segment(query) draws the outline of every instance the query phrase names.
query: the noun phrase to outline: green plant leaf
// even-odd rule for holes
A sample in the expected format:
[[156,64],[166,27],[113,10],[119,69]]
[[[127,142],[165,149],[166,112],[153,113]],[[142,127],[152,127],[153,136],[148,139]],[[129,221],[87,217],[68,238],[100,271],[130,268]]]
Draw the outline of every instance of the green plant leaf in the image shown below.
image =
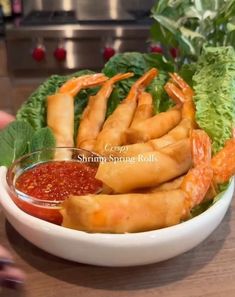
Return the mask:
[[54,148],[56,143],[55,138],[51,129],[47,127],[44,128],[42,128],[35,132],[32,138],[31,143],[31,152],[47,148]]
[[8,166],[14,161],[21,156],[26,153],[29,152],[30,143],[34,133],[34,131],[32,127],[29,123],[21,121],[15,121],[10,124],[2,131],[0,133],[0,165],[4,166]]
[[196,120],[200,128],[206,131],[212,141],[213,154],[217,152],[223,148],[226,141],[232,137],[232,129],[235,117],[235,95],[234,91],[235,81],[235,53],[232,47],[205,47],[202,54],[199,59],[196,72],[193,78],[193,85],[195,93],[194,99],[196,106]]
[[170,18],[160,15],[156,14],[152,16],[154,17],[153,18],[160,23],[163,27],[167,28],[167,30],[168,30],[173,34],[175,34],[176,33],[178,29],[178,25],[177,22],[176,22]]
[[234,39],[230,33],[234,31],[235,21],[235,0],[196,0],[192,1],[188,0],[183,1],[165,1],[158,1],[152,10],[152,16],[155,22],[151,31],[151,36],[153,40],[161,42],[164,48],[171,47],[171,43],[169,42],[169,38],[177,44],[181,53],[176,62],[178,66],[183,64],[187,60],[188,62],[197,60],[202,50],[203,45],[207,43],[214,46],[219,46],[228,45],[235,46]]
[[227,26],[228,32],[234,31],[235,29],[235,24],[231,23],[228,23]]
[[196,64],[190,63],[192,64],[184,64],[181,68],[179,72],[179,74],[192,88],[193,86],[193,75],[195,74],[196,70]]

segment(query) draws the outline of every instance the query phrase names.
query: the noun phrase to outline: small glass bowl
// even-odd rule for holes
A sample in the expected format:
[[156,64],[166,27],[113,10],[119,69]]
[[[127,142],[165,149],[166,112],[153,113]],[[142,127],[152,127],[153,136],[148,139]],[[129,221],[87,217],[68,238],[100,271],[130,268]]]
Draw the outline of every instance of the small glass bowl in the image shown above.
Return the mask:
[[[6,178],[8,187],[8,192],[15,204],[24,211],[34,216],[47,221],[58,224],[61,224],[62,220],[62,216],[59,211],[61,207],[61,203],[65,200],[44,200],[33,197],[26,194],[16,189],[15,184],[17,179],[21,174],[27,170],[36,166],[36,165],[50,161],[74,161],[87,164],[87,165],[98,168],[100,162],[102,157],[92,152],[87,151],[82,149],[61,147],[57,148],[45,149],[28,154],[25,155],[14,162],[8,169]],[[100,192],[103,189],[101,188],[96,191],[96,193]]]

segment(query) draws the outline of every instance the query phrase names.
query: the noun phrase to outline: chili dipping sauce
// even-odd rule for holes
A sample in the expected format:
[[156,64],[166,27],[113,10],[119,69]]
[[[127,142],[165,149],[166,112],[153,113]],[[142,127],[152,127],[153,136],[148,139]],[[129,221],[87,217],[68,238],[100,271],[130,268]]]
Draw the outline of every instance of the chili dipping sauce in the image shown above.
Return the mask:
[[97,168],[85,163],[82,163],[74,161],[48,161],[50,162],[41,163],[23,172],[16,180],[15,185],[16,189],[28,195],[38,199],[54,201],[60,201],[66,199],[70,195],[83,195],[95,193],[102,187],[102,183],[95,178]]

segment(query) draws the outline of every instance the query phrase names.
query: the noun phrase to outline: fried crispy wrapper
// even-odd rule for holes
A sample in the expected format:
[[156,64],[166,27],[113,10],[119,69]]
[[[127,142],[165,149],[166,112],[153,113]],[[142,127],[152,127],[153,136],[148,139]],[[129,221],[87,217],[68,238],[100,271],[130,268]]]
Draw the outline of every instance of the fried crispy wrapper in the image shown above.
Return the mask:
[[90,96],[88,103],[82,115],[78,131],[77,138],[77,147],[92,151],[96,141],[96,139],[103,125],[105,118],[107,107],[107,103],[114,87],[114,84],[119,81],[133,76],[133,73],[122,73],[116,75],[110,79],[106,81],[98,92],[95,96]]
[[171,130],[165,135],[159,138],[150,140],[148,141],[149,142],[132,144],[123,146],[113,147],[109,149],[108,148],[104,155],[110,155],[118,157],[124,157],[133,156],[147,152],[160,150],[161,149],[178,141],[189,137],[189,134],[192,127],[191,121],[187,119],[183,119],[176,127]]
[[173,190],[180,189],[180,187],[182,183],[185,176],[181,176],[177,178],[170,181],[164,183],[156,187],[150,188],[146,190],[146,192],[153,193],[161,191],[168,191]]
[[[80,122],[77,137],[77,147],[82,149],[86,149],[87,150],[92,151],[95,143],[95,140],[97,136],[97,130],[99,134],[99,126],[93,126],[93,121],[89,120],[93,118],[90,115],[93,108],[94,103],[95,99],[95,96],[90,96],[89,99],[88,104],[84,110]],[[99,110],[99,113],[103,112]],[[91,122],[92,124],[89,123]]]
[[105,123],[102,130],[97,137],[96,142],[94,146],[94,151],[102,155],[104,155],[107,150],[108,146],[118,146],[122,144],[124,140],[123,133],[130,124],[131,121],[136,107],[136,101],[122,101],[124,102],[120,103],[111,116],[109,116]]
[[47,124],[52,130],[56,140],[56,147],[73,147],[74,145],[73,135],[74,131],[74,98],[70,95],[66,93],[63,94],[59,93],[55,94],[47,97]]
[[74,96],[78,93],[83,89],[100,85],[104,83],[108,79],[105,75],[101,73],[96,73],[98,74],[85,75],[78,77],[74,77],[69,80],[59,88],[58,92],[52,95],[47,97],[47,124],[52,130],[54,134],[56,141],[56,147],[74,147],[74,139],[73,141],[74,133]]
[[153,116],[153,102],[152,95],[149,93],[142,91],[139,96],[138,99],[138,104],[130,127],[133,128],[140,123],[145,120]]
[[149,85],[154,78],[158,73],[156,69],[152,68],[135,82],[132,86],[127,96],[117,107],[114,111],[108,118],[104,124],[101,131],[97,137],[96,142],[94,146],[94,151],[102,155],[104,155],[107,149],[107,146],[110,147],[123,145],[125,140],[124,133],[131,123],[136,110],[139,92]]
[[190,131],[192,127],[191,121],[187,119],[183,119],[180,123],[166,134],[159,138],[155,139],[149,141],[149,145],[150,143],[154,149],[154,150],[158,150],[163,148],[174,143],[178,141],[189,137]]
[[126,143],[132,143],[145,142],[151,139],[159,138],[167,133],[173,128],[177,125],[178,125],[181,119],[181,109],[176,107],[164,112],[162,112],[138,124],[136,124],[134,128],[130,128],[126,131],[125,135]]
[[112,189],[117,193],[127,193],[136,189],[149,187],[153,187],[182,175],[188,171],[192,163],[191,160],[191,148],[189,139],[184,139],[164,148],[160,151],[147,152],[140,155],[129,158],[119,159],[121,158],[113,159],[109,162],[100,163],[96,176],[96,178]]
[[71,196],[63,202],[61,213],[63,217],[63,221],[62,226],[73,229],[90,232],[109,233],[115,233],[138,232],[163,228],[177,224],[188,216],[187,198],[184,192],[180,190],[173,190],[147,194],[139,194],[103,195]]

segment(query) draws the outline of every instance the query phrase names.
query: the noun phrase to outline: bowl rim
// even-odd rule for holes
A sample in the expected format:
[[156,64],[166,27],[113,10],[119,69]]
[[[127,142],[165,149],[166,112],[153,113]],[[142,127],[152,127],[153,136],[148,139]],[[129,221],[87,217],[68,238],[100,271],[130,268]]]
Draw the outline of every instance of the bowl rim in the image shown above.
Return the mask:
[[[79,148],[71,147],[55,147],[53,148],[46,148],[34,151],[35,152],[28,153],[15,160],[7,169],[6,176],[6,182],[9,190],[11,194],[15,195],[20,200],[30,204],[33,205],[43,208],[50,209],[61,209],[60,205],[64,202],[64,198],[63,200],[48,200],[40,199],[22,192],[16,188],[13,181],[12,180],[11,176],[13,173],[14,168],[22,161],[27,159],[28,158],[37,154],[40,153],[48,151],[62,150],[69,149],[69,150],[88,154],[89,156],[93,156],[99,158],[103,157],[94,152]],[[40,162],[35,162],[34,166],[36,166],[40,164],[48,162],[49,161],[38,161]],[[60,161],[72,161],[74,160],[69,160],[66,159],[62,160],[57,160]],[[101,189],[94,193],[94,194],[99,193],[102,188]],[[87,164],[89,162],[81,162],[79,163],[83,163]],[[73,162],[78,162],[80,161],[75,161]]]
[[191,228],[191,226],[206,219],[206,217],[211,216],[215,211],[220,209],[223,204],[225,204],[232,199],[233,195],[229,196],[229,192],[234,191],[234,176],[231,180],[227,189],[219,194],[226,197],[222,197],[213,204],[205,211],[189,220],[176,225],[160,229],[142,232],[134,233],[115,234],[97,233],[90,233],[73,229],[66,228],[40,219],[29,214],[20,209],[12,200],[9,195],[6,188],[6,181],[4,181],[6,176],[6,168],[0,168],[0,190],[4,190],[2,195],[7,195],[9,201],[7,207],[5,208],[6,201],[2,199],[0,194],[0,201],[2,204],[4,209],[10,210],[11,214],[19,220],[21,220],[25,224],[30,224],[31,228],[45,230],[54,236],[63,233],[63,237],[68,238],[74,238],[90,243],[98,243],[102,244],[104,241],[106,245],[113,245],[114,241],[116,246],[134,246],[138,241],[138,245],[146,245],[147,241],[151,242],[155,240],[163,240],[167,237],[172,238],[176,237],[179,232],[183,232]]

